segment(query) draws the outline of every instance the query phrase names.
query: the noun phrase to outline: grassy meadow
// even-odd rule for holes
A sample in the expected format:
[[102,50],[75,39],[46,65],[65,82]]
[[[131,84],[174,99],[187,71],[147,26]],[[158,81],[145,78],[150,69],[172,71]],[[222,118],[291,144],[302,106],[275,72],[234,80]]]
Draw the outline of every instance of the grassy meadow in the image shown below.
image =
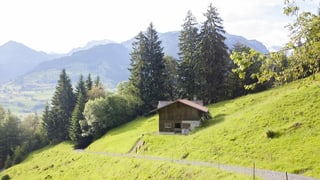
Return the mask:
[[320,178],[320,75],[313,79],[309,78],[291,83],[284,86],[260,93],[249,95],[232,100],[222,102],[208,106],[211,114],[212,118],[205,123],[203,127],[197,129],[189,135],[163,135],[158,133],[158,116],[142,117],[110,131],[104,136],[86,148],[87,153],[78,153],[72,150],[72,145],[66,142],[53,147],[48,147],[33,153],[22,163],[0,173],[0,177],[6,174],[15,179],[121,179],[129,177],[133,179],[201,179],[250,179],[250,177],[230,173],[207,167],[197,167],[166,162],[141,159],[130,157],[113,157],[102,155],[95,152],[128,153],[137,140],[141,137],[146,143],[137,153],[141,155],[147,155],[178,159],[182,159],[211,162],[251,167],[253,163],[259,168],[293,173]]
[[82,153],[74,151],[72,146],[69,142],[65,142],[58,145],[44,148],[33,153],[22,163],[0,173],[0,177],[7,175],[13,179],[33,180],[38,179],[57,179],[61,180],[66,179],[81,179],[86,180],[90,179],[94,180],[103,179],[206,179],[209,177],[215,179],[249,179],[249,176],[240,175],[231,173],[217,169],[206,167],[202,167],[186,165],[182,165],[170,162],[155,161],[143,159],[137,159],[133,157],[113,157],[100,154],[90,153]]
[[[232,100],[226,101],[211,105],[209,107],[212,118],[203,127],[198,129],[190,135],[158,135],[157,116],[146,118],[140,118],[121,127],[114,129],[88,147],[87,151],[101,151],[123,153],[128,152],[136,140],[144,133],[143,140],[147,143],[144,147],[140,149],[139,154],[165,157],[170,158],[196,160],[246,166],[251,167],[254,162],[258,168],[282,171],[320,178],[320,77],[319,75],[313,80],[309,78],[292,83],[284,86],[260,93],[249,95]],[[268,131],[273,133],[274,137],[269,139],[266,135]]]

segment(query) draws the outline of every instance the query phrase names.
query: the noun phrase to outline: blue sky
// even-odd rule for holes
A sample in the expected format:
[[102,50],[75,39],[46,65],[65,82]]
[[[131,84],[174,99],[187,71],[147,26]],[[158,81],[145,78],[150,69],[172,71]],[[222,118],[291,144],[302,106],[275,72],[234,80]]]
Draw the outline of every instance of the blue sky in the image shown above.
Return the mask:
[[[288,39],[289,32],[283,27],[292,21],[292,19],[283,15],[282,11],[283,5],[283,0],[176,0],[0,0],[0,45],[5,43],[10,40],[20,42],[34,49],[48,52],[65,53],[76,47],[80,47],[93,40],[98,40],[109,39],[117,42],[121,42],[131,38],[148,27],[149,23],[153,22],[157,31],[162,32],[181,30],[181,26],[188,10],[190,9],[200,23],[204,21],[203,13],[207,10],[208,5],[211,3],[217,8],[221,18],[224,20],[223,24],[227,32],[236,35],[241,35],[249,39],[255,39],[264,43],[267,47],[283,45]],[[307,10],[316,11],[320,1],[310,0],[303,3],[303,8]]]

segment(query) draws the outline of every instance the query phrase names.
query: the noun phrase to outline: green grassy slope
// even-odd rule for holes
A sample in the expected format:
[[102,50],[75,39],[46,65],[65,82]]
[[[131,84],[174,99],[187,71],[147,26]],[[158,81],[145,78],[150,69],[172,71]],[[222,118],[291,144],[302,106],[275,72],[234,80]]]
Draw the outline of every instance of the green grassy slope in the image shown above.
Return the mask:
[[142,136],[142,134],[147,134],[151,132],[155,132],[158,130],[157,119],[158,121],[158,116],[153,116],[149,118],[144,118],[142,117],[128,123],[124,125],[119,128],[114,129],[110,131],[102,138],[92,143],[86,150],[91,151],[109,152],[124,153],[128,153],[131,148],[136,142],[138,138]]
[[[152,178],[159,179],[205,179],[209,177],[213,179],[244,179],[249,177],[232,174],[206,167],[196,167],[166,162],[138,159],[130,157],[113,157],[96,154],[91,152],[104,152],[127,153],[140,137],[147,143],[138,151],[139,154],[165,157],[170,158],[196,160],[246,166],[250,167],[254,161],[257,168],[269,169],[294,173],[320,178],[320,76],[318,75],[315,80],[306,79],[289,84],[285,86],[260,93],[246,96],[236,99],[215,104],[209,106],[212,117],[205,125],[189,135],[158,135],[158,116],[153,116],[146,118],[141,118],[108,132],[105,136],[93,143],[86,149],[89,153],[78,153],[72,150],[72,146],[66,142],[54,147],[48,147],[34,153],[24,162],[0,173],[0,177],[7,174],[14,179],[69,179],[121,179],[125,178],[140,179]],[[277,137],[267,138],[266,134],[268,130],[274,131]]]
[[[300,80],[282,87],[273,89],[265,92],[246,96],[232,100],[223,102],[209,106],[212,117],[205,125],[188,136],[180,135],[159,135],[157,132],[157,117],[143,118],[111,131],[102,138],[88,147],[88,151],[128,152],[136,140],[144,134],[143,140],[147,143],[138,153],[148,155],[159,156],[173,158],[184,158],[188,159],[239,165],[250,166],[254,162],[258,168],[277,170],[306,175],[320,178],[320,76],[318,75],[315,80],[308,79]],[[276,137],[272,138],[267,138],[266,133],[269,130],[275,132]]]
[[62,143],[53,147],[47,147],[33,153],[22,163],[0,173],[0,177],[8,175],[13,179],[33,180],[34,179],[84,179],[82,180],[92,179],[96,180],[101,179],[206,179],[209,177],[215,179],[249,179],[249,176],[238,175],[212,168],[206,167],[196,167],[188,165],[182,165],[169,162],[155,161],[143,159],[138,159],[131,157],[112,157],[101,154],[89,153],[82,153],[74,151],[71,144],[67,143]]

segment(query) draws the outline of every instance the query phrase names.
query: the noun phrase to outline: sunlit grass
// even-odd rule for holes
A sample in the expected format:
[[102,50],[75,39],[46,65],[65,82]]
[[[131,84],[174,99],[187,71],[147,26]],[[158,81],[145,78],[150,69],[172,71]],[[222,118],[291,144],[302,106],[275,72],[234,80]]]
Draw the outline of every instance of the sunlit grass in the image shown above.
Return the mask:
[[[143,135],[143,139],[146,143],[138,152],[138,154],[164,157],[168,158],[193,160],[238,165],[251,167],[254,162],[257,168],[284,171],[320,178],[320,76],[318,75],[315,80],[307,79],[301,80],[282,87],[273,89],[268,91],[214,104],[209,106],[212,117],[206,124],[189,135],[158,135],[158,115],[145,118],[139,118],[118,128],[109,131],[106,135],[89,146],[85,151],[92,152],[104,152],[127,153],[138,139]],[[111,157],[95,154],[82,154],[74,152],[70,144],[66,143],[39,151],[30,156],[26,161],[0,174],[1,175],[8,174],[16,179],[43,179],[52,177],[54,179],[124,179],[149,179],[209,179],[234,179],[249,178],[219,171],[214,169],[202,167],[195,167],[188,165],[182,165],[166,162],[157,162],[127,157]],[[271,131],[275,133],[274,138],[268,138],[266,132]]]
[[104,155],[91,153],[84,153],[76,152],[72,149],[72,145],[68,143],[63,143],[52,147],[47,147],[32,154],[22,163],[0,173],[0,177],[8,175],[13,179],[22,179],[26,180],[31,179],[57,179],[61,180],[66,179],[93,179],[97,180],[102,179],[208,179],[208,177],[215,179],[249,179],[249,176],[238,175],[219,170],[214,168],[185,165],[181,165],[176,163],[161,161],[156,161],[144,159],[137,159],[133,157],[112,157]]
[[[189,135],[160,135],[156,133],[158,126],[158,117],[142,118],[114,130],[88,148],[93,151],[124,152],[128,152],[141,133],[146,134],[143,138],[146,144],[138,153],[148,155],[160,156],[172,158],[206,161],[247,166],[250,167],[254,162],[258,168],[277,170],[302,174],[315,177],[320,177],[320,79],[319,74],[315,80],[307,79],[301,80],[282,87],[273,89],[265,92],[246,96],[240,98],[211,105],[209,107],[212,118],[201,128]],[[267,131],[271,131],[275,133],[275,137],[271,138],[267,138]]]
[[114,129],[110,131],[104,136],[91,144],[87,149],[89,151],[97,151],[95,152],[103,151],[108,152],[127,153],[136,142],[142,135],[146,135],[148,134],[157,132],[158,130],[157,122],[158,116],[154,116],[147,118],[143,118],[141,117],[118,128]]

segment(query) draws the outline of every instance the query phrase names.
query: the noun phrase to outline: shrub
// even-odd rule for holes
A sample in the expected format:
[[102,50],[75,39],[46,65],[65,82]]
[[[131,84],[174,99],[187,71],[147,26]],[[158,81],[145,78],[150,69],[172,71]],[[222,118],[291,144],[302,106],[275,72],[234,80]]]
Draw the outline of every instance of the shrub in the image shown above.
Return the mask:
[[267,138],[271,138],[271,139],[275,137],[276,137],[277,133],[275,131],[268,129],[270,130],[267,130],[266,134]]
[[135,115],[135,102],[131,99],[125,96],[114,94],[110,94],[106,96],[106,97],[88,101],[85,106],[84,113],[85,120],[81,122],[81,128],[83,133],[93,137],[93,139],[98,139],[109,130],[125,123],[133,119]]
[[187,153],[183,154],[182,159],[186,159],[189,155],[188,151]]
[[3,176],[2,176],[1,180],[10,180],[11,179],[9,175],[7,174]]

